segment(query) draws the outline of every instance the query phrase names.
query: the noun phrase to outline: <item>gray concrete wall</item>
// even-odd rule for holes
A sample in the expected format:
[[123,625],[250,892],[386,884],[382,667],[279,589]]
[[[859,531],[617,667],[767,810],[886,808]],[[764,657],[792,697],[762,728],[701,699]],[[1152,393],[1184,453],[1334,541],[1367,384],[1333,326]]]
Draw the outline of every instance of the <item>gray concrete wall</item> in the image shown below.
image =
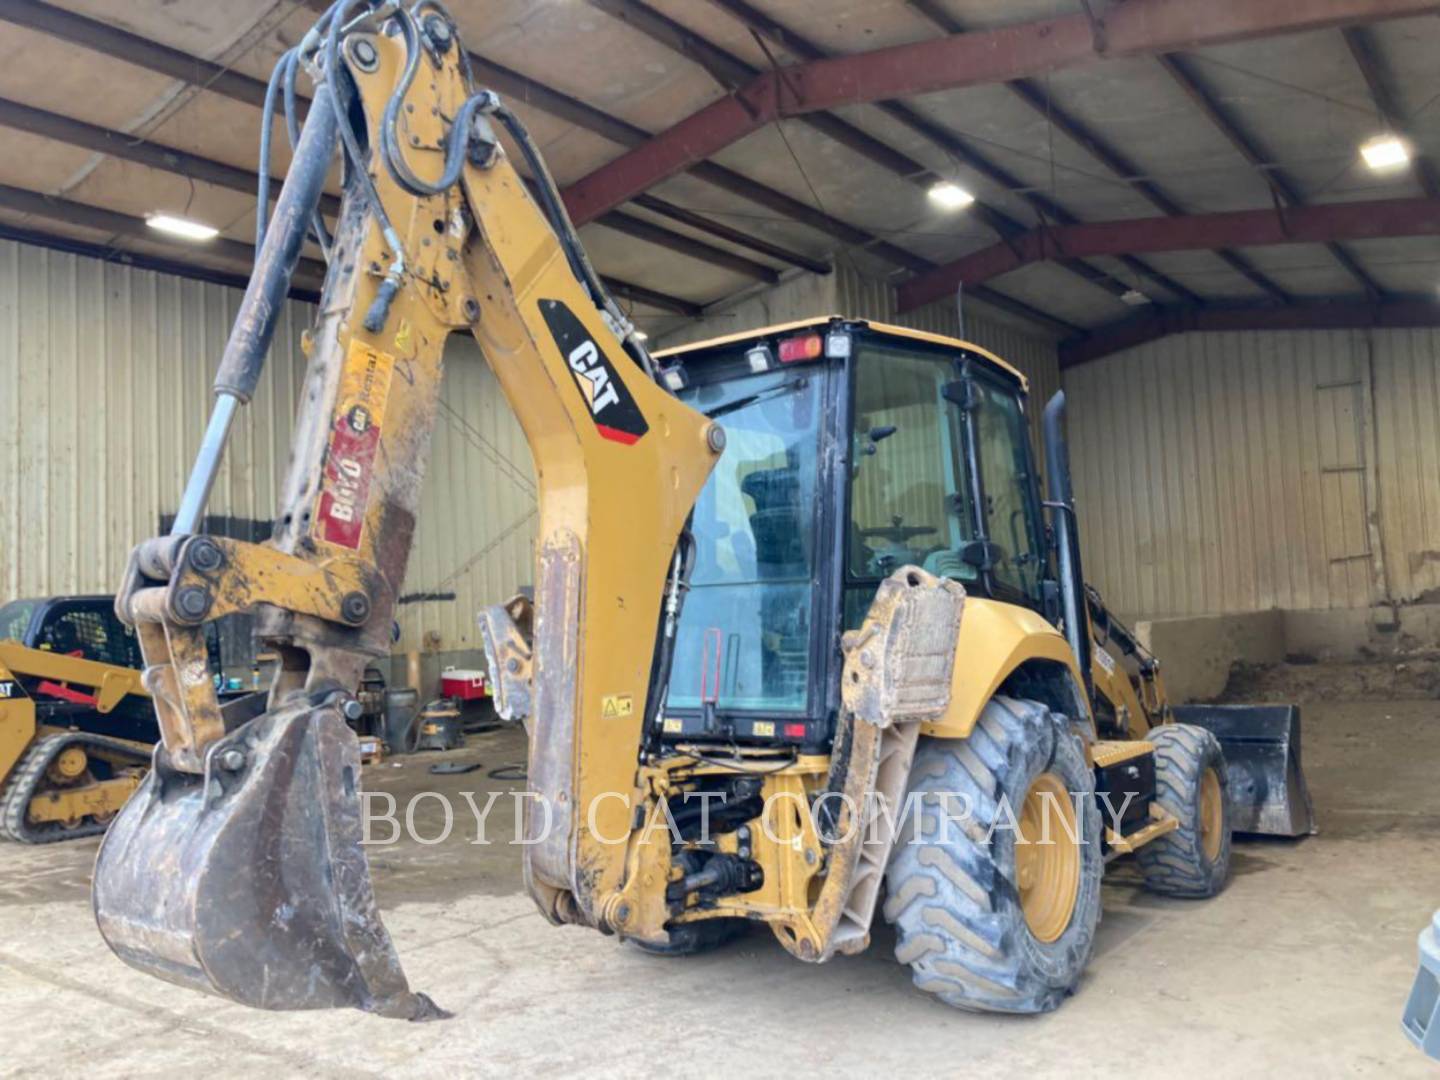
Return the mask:
[[1259,612],[1139,621],[1135,628],[1138,639],[1158,657],[1170,699],[1176,702],[1210,701],[1222,693],[1234,663],[1265,664],[1287,660],[1345,662],[1404,656],[1420,651],[1433,651],[1440,640],[1440,604],[1314,611],[1273,609]]
[[1283,614],[1277,610],[1242,614],[1141,621],[1136,626],[1136,633],[1141,642],[1160,660],[1162,676],[1171,700],[1177,703],[1212,700],[1223,691],[1233,665],[1238,659],[1254,663],[1279,662],[1285,655]]

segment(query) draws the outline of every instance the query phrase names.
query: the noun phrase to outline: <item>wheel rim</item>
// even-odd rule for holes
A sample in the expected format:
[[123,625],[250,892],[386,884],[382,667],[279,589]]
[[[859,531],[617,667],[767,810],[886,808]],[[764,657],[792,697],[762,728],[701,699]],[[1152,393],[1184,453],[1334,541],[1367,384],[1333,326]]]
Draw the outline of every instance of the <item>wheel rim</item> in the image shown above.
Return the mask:
[[1214,862],[1219,856],[1223,838],[1223,798],[1218,775],[1213,768],[1206,768],[1202,775],[1200,786],[1200,810],[1201,842],[1203,853],[1208,861]]
[[83,748],[76,746],[70,746],[61,751],[47,769],[51,779],[58,783],[71,783],[83,776],[88,766],[88,758]]
[[1037,777],[1026,794],[1020,817],[1020,834],[1015,849],[1016,883],[1027,925],[1032,935],[1042,943],[1053,943],[1064,933],[1071,921],[1079,891],[1081,857],[1074,808],[1064,782],[1055,773],[1047,772]]

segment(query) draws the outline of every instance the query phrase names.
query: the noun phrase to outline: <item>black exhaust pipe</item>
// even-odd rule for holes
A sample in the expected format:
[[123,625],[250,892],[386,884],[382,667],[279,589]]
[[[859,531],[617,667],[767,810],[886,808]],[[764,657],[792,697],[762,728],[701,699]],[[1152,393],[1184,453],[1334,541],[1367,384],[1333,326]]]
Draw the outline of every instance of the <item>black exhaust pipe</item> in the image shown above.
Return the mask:
[[1066,397],[1063,390],[1055,393],[1044,408],[1043,421],[1048,497],[1046,505],[1050,510],[1057,549],[1062,611],[1065,634],[1076,656],[1088,696],[1093,702],[1094,692],[1091,668],[1091,647],[1077,522],[1075,513],[1067,444],[1065,440]]

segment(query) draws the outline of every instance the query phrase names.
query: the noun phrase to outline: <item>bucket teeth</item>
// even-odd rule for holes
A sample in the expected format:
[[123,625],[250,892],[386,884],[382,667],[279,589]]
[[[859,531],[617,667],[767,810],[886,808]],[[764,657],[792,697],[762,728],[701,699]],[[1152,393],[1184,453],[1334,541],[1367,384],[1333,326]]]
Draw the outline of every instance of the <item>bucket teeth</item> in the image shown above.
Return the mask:
[[302,703],[258,716],[210,747],[202,776],[172,770],[158,754],[157,765],[112,825],[97,859],[92,896],[100,932],[117,956],[130,965],[164,979],[254,1007],[279,1010],[349,1006],[391,1017],[422,1021],[446,1015],[426,995],[411,992],[376,904],[362,841],[358,742],[336,709]]

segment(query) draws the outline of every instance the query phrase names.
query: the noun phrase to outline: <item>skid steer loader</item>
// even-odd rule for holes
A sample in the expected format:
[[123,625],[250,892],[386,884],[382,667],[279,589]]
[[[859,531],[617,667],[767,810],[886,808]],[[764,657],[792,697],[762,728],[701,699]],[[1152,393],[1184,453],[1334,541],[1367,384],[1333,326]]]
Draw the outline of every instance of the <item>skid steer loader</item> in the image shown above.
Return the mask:
[[158,733],[148,694],[141,685],[141,655],[133,634],[115,617],[111,596],[67,596],[16,600],[0,607],[0,838],[32,844],[74,839],[102,832],[137,787],[148,768]]
[[[265,1009],[350,1006],[417,1021],[444,1014],[407,981],[376,907],[362,846],[357,745],[344,720],[365,665],[383,654],[411,543],[449,333],[474,334],[532,448],[539,484],[535,592],[479,615],[499,713],[526,719],[530,739],[524,882],[547,919],[590,926],[661,954],[694,952],[760,922],[797,958],[815,962],[865,949],[880,898],[917,985],[956,1007],[1024,1013],[1052,1009],[1075,985],[1092,951],[1105,861],[1134,852],[1149,885],[1169,895],[1211,896],[1226,880],[1235,792],[1220,740],[1202,725],[1173,723],[1153,658],[1098,649],[1079,559],[1059,396],[1046,411],[1049,527],[1027,436],[1024,376],[978,346],[862,320],[825,317],[652,357],[589,263],[534,142],[505,102],[472,82],[454,24],[442,6],[339,0],[277,68],[270,99],[291,102],[300,69],[317,87],[216,379],[216,407],[171,534],[137,546],[117,597],[117,613],[137,626],[164,739],[152,772],[106,836],[95,870],[94,905],[101,933],[122,960],[167,980]],[[260,546],[195,533],[233,418],[253,392],[295,260],[312,229],[329,262],[275,536]],[[260,637],[282,660],[261,712],[223,708],[196,666],[206,620],[254,610]],[[337,144],[344,158],[342,207],[333,237],[314,211]],[[500,129],[525,165],[528,183],[499,142]]]

